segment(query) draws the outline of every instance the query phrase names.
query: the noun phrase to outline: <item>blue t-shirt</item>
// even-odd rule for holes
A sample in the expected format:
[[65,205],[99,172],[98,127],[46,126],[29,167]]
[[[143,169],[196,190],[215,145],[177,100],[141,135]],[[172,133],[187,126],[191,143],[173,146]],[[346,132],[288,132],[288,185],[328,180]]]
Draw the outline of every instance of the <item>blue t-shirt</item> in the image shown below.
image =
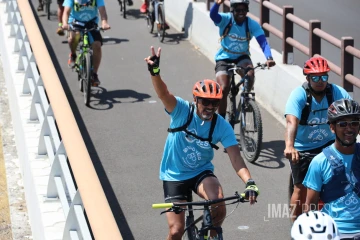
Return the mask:
[[[178,181],[190,179],[201,173],[202,171],[209,170],[213,171],[214,167],[211,162],[214,157],[214,151],[208,142],[201,141],[191,136],[186,136],[186,132],[180,131],[182,132],[169,133],[167,137],[160,167],[160,179],[168,181]],[[233,130],[229,123],[223,118],[218,115],[217,121],[214,130],[212,137],[212,143],[216,145],[219,141],[226,148],[238,144]],[[189,102],[184,100],[180,97],[176,97],[177,103],[173,111],[169,114],[171,118],[170,124],[170,128],[182,127],[187,121],[190,109]],[[196,109],[195,107],[192,121],[191,122],[187,129],[198,136],[204,138],[208,138],[211,122],[212,121],[203,121],[196,113]]]
[[[98,8],[104,6],[105,6],[104,1],[105,0],[94,0],[96,1],[96,5],[91,7],[92,3],[91,5],[92,0],[90,0],[88,5],[86,6],[81,6],[78,12],[74,10],[74,5],[75,1],[73,0],[64,0],[63,6],[65,7],[69,7],[72,9],[71,10],[68,22],[69,23],[73,22],[73,20],[75,20],[83,22],[87,22],[93,19],[94,19],[94,22],[98,23]],[[81,0],[77,1],[80,3],[84,2],[84,3],[88,1],[86,0]]]
[[[300,125],[299,123],[298,127],[294,145],[295,149],[299,151],[305,151],[318,148],[324,145],[328,142],[335,139],[335,135],[331,132],[328,124],[314,125],[315,126],[305,125]],[[285,112],[285,117],[289,114],[294,116],[300,120],[302,111],[305,106],[307,97],[306,96],[306,92],[302,86],[299,86],[291,92],[286,105]],[[321,111],[317,111],[314,113],[310,112],[308,120],[308,123],[327,123],[327,109],[329,106],[325,95],[321,101],[322,102],[317,102],[314,97],[312,97],[311,110],[325,109]],[[344,98],[351,99],[350,95],[342,87],[332,84],[333,88],[333,97],[334,101]]]
[[[331,146],[339,158],[343,161],[346,171],[347,178],[350,182],[346,189],[346,195],[338,199],[324,205],[321,211],[325,212],[334,219],[338,227],[340,233],[356,233],[360,232],[360,199],[353,191],[351,185],[356,184],[356,178],[351,172],[351,166],[353,158],[353,154],[349,155],[345,155],[336,150],[333,143]],[[331,167],[324,154],[320,152],[311,162],[309,168],[303,183],[304,186],[321,193],[322,185],[330,181],[332,175],[331,171]]]
[[[219,13],[222,19],[219,24],[214,24],[219,27],[219,34],[221,37],[223,33],[231,18],[232,26],[227,36],[221,40],[221,45],[233,52],[239,53],[243,53],[250,56],[249,47],[249,42],[246,35],[246,20],[240,25],[236,23],[231,13]],[[248,17],[248,24],[250,35],[250,39],[253,37],[257,37],[264,34],[264,32],[260,25],[255,21]],[[215,56],[215,61],[226,59],[235,59],[239,58],[242,54],[237,54],[226,52],[221,46]]]

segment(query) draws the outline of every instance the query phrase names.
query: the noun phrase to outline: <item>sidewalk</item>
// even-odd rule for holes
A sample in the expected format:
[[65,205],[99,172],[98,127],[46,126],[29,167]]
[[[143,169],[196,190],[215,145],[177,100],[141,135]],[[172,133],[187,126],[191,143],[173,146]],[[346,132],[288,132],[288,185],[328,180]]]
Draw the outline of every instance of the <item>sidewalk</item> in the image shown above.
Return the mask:
[[20,240],[33,239],[30,226],[24,192],[23,181],[19,164],[11,115],[9,108],[7,90],[4,78],[4,74],[0,57],[0,136],[0,239],[3,240],[11,240],[9,239]]

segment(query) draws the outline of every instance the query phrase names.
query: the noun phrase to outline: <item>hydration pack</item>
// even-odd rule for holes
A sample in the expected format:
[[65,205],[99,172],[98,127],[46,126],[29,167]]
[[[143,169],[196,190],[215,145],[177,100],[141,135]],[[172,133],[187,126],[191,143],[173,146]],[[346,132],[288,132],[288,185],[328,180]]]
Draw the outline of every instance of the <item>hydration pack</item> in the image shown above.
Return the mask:
[[189,131],[187,128],[190,124],[193,118],[194,111],[195,107],[194,104],[189,103],[189,107],[190,107],[188,116],[187,121],[183,126],[175,128],[168,128],[167,132],[173,133],[181,131],[183,131],[188,135],[190,135],[199,140],[204,141],[209,143],[211,147],[217,150],[220,148],[216,145],[212,143],[212,136],[216,123],[218,115],[215,112],[212,119],[209,133],[208,138],[203,138]]

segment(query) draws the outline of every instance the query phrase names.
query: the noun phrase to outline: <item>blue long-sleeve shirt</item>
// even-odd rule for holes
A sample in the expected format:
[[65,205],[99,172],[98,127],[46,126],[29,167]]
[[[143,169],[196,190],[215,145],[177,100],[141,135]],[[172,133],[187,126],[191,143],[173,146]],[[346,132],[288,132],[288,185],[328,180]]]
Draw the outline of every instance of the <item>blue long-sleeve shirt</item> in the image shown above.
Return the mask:
[[[246,31],[243,23],[237,24],[233,18],[232,13],[219,13],[219,9],[220,5],[215,3],[212,7],[210,11],[210,17],[215,25],[219,27],[219,33],[221,37],[224,30],[230,21],[234,22],[233,23],[233,27],[236,23],[236,28],[232,27],[229,32],[228,35],[232,34],[242,39],[244,31],[246,36]],[[259,24],[255,21],[248,17],[248,25],[251,37],[255,37],[263,52],[266,58],[272,57],[270,47],[266,39],[264,32]],[[226,41],[226,39],[222,39],[222,46],[234,51],[235,52],[245,52],[244,50],[248,49],[248,47],[244,41],[234,41],[233,39],[230,41]],[[216,60],[227,59],[234,59],[240,56],[237,54],[232,54],[228,52],[225,52],[220,49],[216,56]]]

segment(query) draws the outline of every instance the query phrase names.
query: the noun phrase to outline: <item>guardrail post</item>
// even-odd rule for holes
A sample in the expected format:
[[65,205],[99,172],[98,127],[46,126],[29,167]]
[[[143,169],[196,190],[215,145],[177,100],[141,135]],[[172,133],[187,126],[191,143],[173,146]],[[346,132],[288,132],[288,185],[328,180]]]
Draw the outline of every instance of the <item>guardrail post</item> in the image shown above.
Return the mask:
[[207,0],[206,4],[207,6],[207,11],[210,11],[212,1],[213,2],[215,1],[213,0]]
[[321,39],[319,36],[315,35],[313,31],[314,31],[315,28],[321,29],[321,22],[318,20],[310,20],[309,23],[309,57],[311,57],[317,54],[321,55]]
[[341,70],[342,68],[341,75],[342,85],[345,90],[349,92],[353,92],[353,86],[350,82],[346,81],[345,77],[348,73],[353,75],[354,67],[354,56],[351,54],[345,51],[346,47],[349,46],[354,46],[354,39],[351,37],[342,37],[341,40]]
[[283,6],[283,37],[282,41],[283,57],[283,63],[288,64],[293,64],[294,60],[293,46],[287,43],[286,40],[288,37],[293,38],[293,22],[287,19],[287,14],[293,14],[294,10],[292,6]]
[[[263,4],[264,1],[268,1],[269,0],[260,0],[260,26],[263,26],[264,23],[269,23],[270,19],[270,11],[267,7],[266,8]],[[269,31],[264,29],[263,28],[266,37],[267,37],[271,36],[269,35]]]

